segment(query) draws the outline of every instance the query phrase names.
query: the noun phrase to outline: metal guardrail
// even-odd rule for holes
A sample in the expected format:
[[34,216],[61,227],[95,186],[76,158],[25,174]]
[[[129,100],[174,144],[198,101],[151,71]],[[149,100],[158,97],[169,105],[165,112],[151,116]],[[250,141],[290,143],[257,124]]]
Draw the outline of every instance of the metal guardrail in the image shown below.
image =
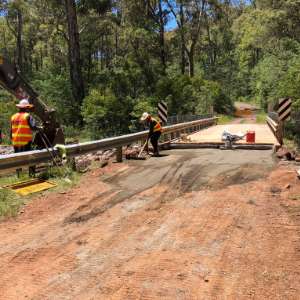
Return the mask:
[[167,120],[167,124],[165,125],[174,125],[180,123],[189,122],[202,119],[212,118],[213,116],[213,114],[203,114],[201,115],[174,115],[168,116]]
[[271,115],[269,112],[269,116],[266,119],[267,124],[281,145],[282,145],[283,141],[283,136],[282,127],[280,123],[278,122],[276,118],[274,118],[275,114],[274,112],[274,115]]
[[[107,138],[100,140],[70,145],[66,145],[67,156],[72,157],[96,151],[122,147],[138,141],[145,140],[148,135],[148,131],[143,131],[137,133],[129,134],[111,138]],[[45,150],[39,150],[0,156],[0,171],[37,164],[50,161],[51,157],[48,151],[44,149]],[[180,133],[191,133],[199,130],[204,127],[207,127],[216,123],[218,118],[216,117],[204,119],[189,122],[163,127],[163,139],[165,142],[180,136]],[[57,155],[57,150],[54,148],[50,149],[53,155]]]
[[268,116],[266,120],[267,122],[267,123],[275,135],[276,131],[277,133],[278,127],[278,123],[273,120],[273,119],[269,117]]
[[[101,124],[101,128],[103,131],[101,138],[99,135],[98,139],[102,139],[111,137],[115,137],[120,136],[124,134],[128,134],[140,132],[146,129],[141,123],[139,119],[137,119],[131,120],[130,129],[129,131],[128,129],[130,128],[125,128],[119,124],[117,123],[115,119],[108,119],[103,123]],[[200,115],[172,115],[168,116],[167,123],[163,126],[167,126],[194,121],[202,119],[212,118],[214,114],[202,114]],[[112,128],[111,124],[115,124]],[[156,115],[155,118],[157,118]]]
[[268,115],[268,117],[272,119],[274,121],[278,123],[278,113],[276,112],[269,112]]

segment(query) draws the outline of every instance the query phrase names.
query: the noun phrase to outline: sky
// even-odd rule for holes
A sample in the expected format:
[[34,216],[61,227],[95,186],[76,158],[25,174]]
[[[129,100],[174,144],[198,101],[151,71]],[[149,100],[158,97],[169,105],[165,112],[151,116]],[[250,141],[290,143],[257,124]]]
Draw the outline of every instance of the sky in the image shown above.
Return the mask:
[[[170,13],[169,18],[169,20],[166,26],[166,30],[169,31],[170,31],[176,28],[177,26],[176,20]],[[246,5],[251,3],[251,0],[244,0],[244,4],[246,4]],[[241,1],[242,0],[237,0],[235,5],[238,5]],[[234,5],[234,0],[233,3]]]
[[171,17],[166,26],[166,30],[169,31],[170,31],[177,27],[177,25],[176,21],[174,17]]

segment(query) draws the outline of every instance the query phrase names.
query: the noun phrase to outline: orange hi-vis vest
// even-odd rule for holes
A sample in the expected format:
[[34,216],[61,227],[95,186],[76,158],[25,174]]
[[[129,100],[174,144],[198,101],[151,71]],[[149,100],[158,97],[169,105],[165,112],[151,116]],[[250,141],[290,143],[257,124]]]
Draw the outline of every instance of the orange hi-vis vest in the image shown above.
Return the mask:
[[160,121],[159,123],[156,119],[152,118],[153,119],[151,120],[156,122],[156,124],[153,129],[153,133],[154,132],[162,131],[162,127],[160,123]]
[[20,147],[24,146],[30,142],[31,142],[33,138],[33,134],[28,121],[29,113],[23,112],[19,112],[12,116],[11,119],[12,139],[12,143],[14,147]]

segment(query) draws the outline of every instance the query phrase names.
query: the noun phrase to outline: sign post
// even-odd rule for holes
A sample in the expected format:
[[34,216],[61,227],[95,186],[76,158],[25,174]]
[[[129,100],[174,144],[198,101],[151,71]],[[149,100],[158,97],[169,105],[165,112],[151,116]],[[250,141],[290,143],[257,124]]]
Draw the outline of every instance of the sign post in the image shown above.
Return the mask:
[[281,145],[283,144],[284,130],[284,121],[288,119],[290,117],[291,113],[291,108],[292,102],[291,98],[281,98],[283,99],[279,99],[278,107],[277,111],[278,115],[278,120],[279,124],[278,131],[278,138]]

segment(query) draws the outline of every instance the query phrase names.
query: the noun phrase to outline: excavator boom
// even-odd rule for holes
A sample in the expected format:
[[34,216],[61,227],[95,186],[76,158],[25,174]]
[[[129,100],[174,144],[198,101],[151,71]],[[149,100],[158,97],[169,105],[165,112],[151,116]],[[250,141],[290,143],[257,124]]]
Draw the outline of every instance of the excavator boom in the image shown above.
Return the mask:
[[[41,120],[43,124],[44,132],[48,139],[50,144],[49,147],[53,147],[57,144],[64,144],[64,135],[61,127],[57,119],[55,110],[50,108],[43,102],[38,98],[38,94],[36,93],[22,76],[16,66],[12,64],[7,60],[0,56],[0,85],[6,90],[12,94],[18,99],[20,100],[24,98],[28,99],[30,103],[34,105],[34,114]],[[44,148],[44,143],[37,134],[35,141],[34,141],[38,148]]]

